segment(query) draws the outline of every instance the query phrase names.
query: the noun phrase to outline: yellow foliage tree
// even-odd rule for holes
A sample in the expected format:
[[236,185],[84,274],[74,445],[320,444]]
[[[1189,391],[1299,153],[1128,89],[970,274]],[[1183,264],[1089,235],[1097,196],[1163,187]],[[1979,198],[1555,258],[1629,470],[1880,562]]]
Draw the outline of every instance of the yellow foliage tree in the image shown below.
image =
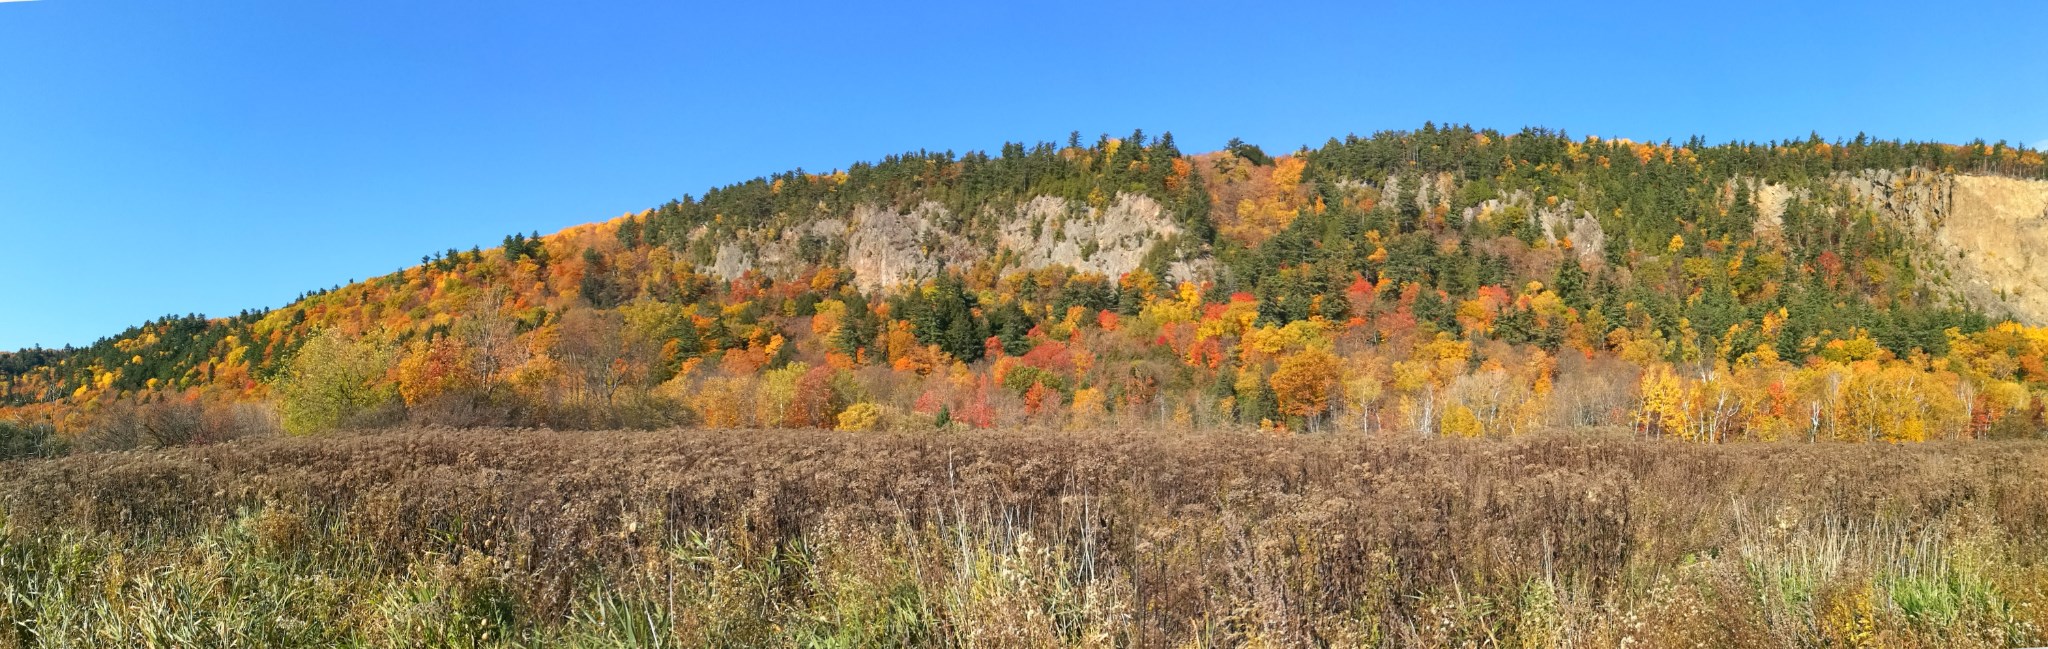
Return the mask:
[[1669,366],[1661,363],[1652,366],[1644,372],[1639,385],[1639,404],[1634,417],[1640,431],[1649,436],[1684,435],[1689,421],[1685,387]]
[[854,403],[836,417],[836,429],[841,431],[858,432],[875,430],[880,424],[883,413],[881,407],[876,404],[868,402]]
[[1077,390],[1073,397],[1071,427],[1077,430],[1089,430],[1100,426],[1107,416],[1105,397],[1100,389],[1091,387]]
[[385,377],[391,366],[392,349],[376,340],[355,338],[331,328],[315,335],[299,349],[276,387],[283,426],[289,433],[304,434],[358,423],[361,417],[396,398],[395,390]]
[[735,428],[748,426],[751,422],[747,419],[753,404],[754,383],[749,377],[719,377],[705,380],[688,400],[688,405],[698,415],[701,425],[712,428]]
[[441,336],[428,343],[415,344],[398,365],[398,391],[407,405],[417,405],[446,394],[454,394],[474,390],[478,381],[472,372],[468,349],[457,339],[450,336]]
[[1477,437],[1483,434],[1484,430],[1480,420],[1471,409],[1462,404],[1452,403],[1445,410],[1441,426],[1441,434],[1445,436],[1462,437]]
[[1321,416],[1328,410],[1330,397],[1336,389],[1340,374],[1339,361],[1335,355],[1319,347],[1311,347],[1287,356],[1280,361],[1279,366],[1268,380],[1276,396],[1280,413],[1303,418],[1312,430],[1316,429]]

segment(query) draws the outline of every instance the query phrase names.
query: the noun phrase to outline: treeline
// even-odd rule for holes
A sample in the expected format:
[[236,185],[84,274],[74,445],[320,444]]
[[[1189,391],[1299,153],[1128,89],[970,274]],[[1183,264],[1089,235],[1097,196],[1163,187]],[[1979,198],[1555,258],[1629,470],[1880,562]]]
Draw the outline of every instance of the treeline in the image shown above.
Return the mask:
[[[229,319],[209,319],[198,315],[166,316],[103,339],[88,347],[53,350],[37,348],[0,356],[0,381],[9,406],[53,401],[88,390],[132,392],[203,385],[217,380],[208,370],[221,342],[247,331],[268,311],[246,311]],[[246,360],[260,367],[276,360],[275,349],[261,348],[253,350]]]

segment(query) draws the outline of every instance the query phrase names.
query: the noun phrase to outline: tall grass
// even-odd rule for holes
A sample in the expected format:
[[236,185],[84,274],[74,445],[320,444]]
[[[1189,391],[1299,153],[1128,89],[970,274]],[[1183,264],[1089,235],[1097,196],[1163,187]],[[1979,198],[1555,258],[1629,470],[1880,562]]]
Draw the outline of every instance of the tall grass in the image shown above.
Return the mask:
[[0,464],[0,646],[756,647],[991,646],[2011,646],[2042,643],[2048,618],[2047,445],[2034,443],[1702,447],[1587,434],[1472,442],[1133,433],[873,436],[818,432],[682,431],[643,433],[411,430],[359,436],[253,440],[156,452],[86,454]]

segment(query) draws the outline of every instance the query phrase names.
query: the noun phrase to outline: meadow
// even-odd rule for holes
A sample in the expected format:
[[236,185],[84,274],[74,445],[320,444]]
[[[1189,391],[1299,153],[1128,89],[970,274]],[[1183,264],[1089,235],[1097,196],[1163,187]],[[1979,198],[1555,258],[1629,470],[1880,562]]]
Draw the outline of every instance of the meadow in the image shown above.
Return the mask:
[[490,429],[400,429],[305,438],[268,437],[150,451],[88,452],[0,465],[0,646],[813,647],[934,646],[2006,647],[2048,643],[2048,442],[1706,445],[1634,439],[1626,430],[1536,434],[1506,441],[1226,433],[989,431],[913,434],[732,430],[578,432]]

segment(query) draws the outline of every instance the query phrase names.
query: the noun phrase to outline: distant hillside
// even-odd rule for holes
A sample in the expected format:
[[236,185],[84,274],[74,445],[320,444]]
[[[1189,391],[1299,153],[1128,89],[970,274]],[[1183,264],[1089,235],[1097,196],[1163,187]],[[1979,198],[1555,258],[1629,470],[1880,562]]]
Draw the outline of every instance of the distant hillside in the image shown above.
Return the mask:
[[175,443],[279,426],[295,432],[406,421],[460,425],[816,427],[1097,426],[1109,423],[1507,436],[1543,427],[1605,425],[1695,439],[1910,439],[2037,434],[2048,366],[2048,270],[2034,257],[2048,246],[2048,171],[2039,152],[1996,145],[1802,140],[1766,144],[1640,143],[1528,129],[1515,133],[1429,125],[1275,155],[1236,140],[1216,153],[1184,155],[1169,134],[1007,146],[997,153],[914,152],[821,174],[795,170],[719,188],[605,222],[428,255],[421,265],[232,318],[166,317],[84,348],[0,354],[1,417],[50,422],[82,445]]

